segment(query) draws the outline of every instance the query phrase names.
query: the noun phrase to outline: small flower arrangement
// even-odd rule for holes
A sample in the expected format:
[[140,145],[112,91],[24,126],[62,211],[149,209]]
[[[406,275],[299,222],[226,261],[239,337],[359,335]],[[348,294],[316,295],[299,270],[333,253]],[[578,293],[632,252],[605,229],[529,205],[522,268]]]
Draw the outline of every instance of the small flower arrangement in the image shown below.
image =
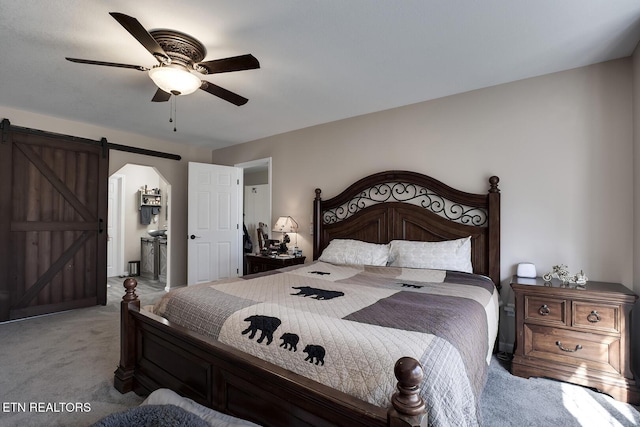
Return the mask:
[[562,264],[552,266],[552,270],[543,275],[544,282],[550,282],[554,278],[558,279],[563,283],[561,284],[575,283],[580,286],[585,286],[588,279],[582,270],[578,273],[571,275],[567,266],[568,265]]

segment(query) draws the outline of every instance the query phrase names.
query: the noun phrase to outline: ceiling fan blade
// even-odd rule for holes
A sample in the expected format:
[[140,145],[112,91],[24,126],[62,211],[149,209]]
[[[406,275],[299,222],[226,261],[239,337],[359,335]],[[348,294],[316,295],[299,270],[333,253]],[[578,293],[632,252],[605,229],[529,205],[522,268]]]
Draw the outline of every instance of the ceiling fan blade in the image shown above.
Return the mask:
[[259,62],[252,54],[247,54],[238,56],[202,62],[196,64],[205,68],[209,74],[211,74],[237,71],[261,68]]
[[144,27],[140,23],[136,18],[117,12],[110,12],[110,15],[115,19],[137,40],[157,59],[161,62],[170,61],[169,57],[165,51]]
[[216,85],[209,82],[203,81],[200,89],[205,91],[222,99],[234,104],[234,105],[239,106],[246,104],[248,101],[248,99],[241,96],[221,87]]
[[152,102],[165,102],[169,100],[172,94],[165,91],[159,88],[158,89],[152,99]]
[[106,66],[124,68],[133,69],[141,71],[149,71],[149,69],[143,66],[126,64],[98,61],[82,59],[66,57],[65,59],[72,62],[79,63]]

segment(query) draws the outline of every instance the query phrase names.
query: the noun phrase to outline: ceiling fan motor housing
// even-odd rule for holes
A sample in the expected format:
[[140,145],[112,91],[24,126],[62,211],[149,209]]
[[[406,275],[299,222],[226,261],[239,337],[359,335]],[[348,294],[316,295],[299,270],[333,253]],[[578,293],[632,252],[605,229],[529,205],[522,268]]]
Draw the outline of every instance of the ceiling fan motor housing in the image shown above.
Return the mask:
[[[195,70],[203,74],[207,74],[207,70],[203,67],[196,65],[204,59],[206,55],[206,49],[203,44],[196,39],[186,34],[172,30],[154,30],[149,32],[171,59],[171,64],[178,64],[190,69]],[[163,63],[162,58],[157,58]]]

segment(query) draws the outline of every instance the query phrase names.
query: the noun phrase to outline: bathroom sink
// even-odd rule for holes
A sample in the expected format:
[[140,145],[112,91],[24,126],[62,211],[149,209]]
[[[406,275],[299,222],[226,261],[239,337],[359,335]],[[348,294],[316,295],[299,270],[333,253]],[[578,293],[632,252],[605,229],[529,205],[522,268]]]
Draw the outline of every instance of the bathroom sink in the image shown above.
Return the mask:
[[150,236],[155,237],[162,237],[166,235],[166,230],[162,229],[164,230],[148,230],[147,232]]

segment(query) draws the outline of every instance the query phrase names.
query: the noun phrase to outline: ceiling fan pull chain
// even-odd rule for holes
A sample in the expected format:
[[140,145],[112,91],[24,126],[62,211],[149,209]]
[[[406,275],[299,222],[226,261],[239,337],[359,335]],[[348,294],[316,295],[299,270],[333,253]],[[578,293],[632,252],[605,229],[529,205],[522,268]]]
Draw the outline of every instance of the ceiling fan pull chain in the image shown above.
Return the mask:
[[173,113],[174,119],[174,127],[173,131],[175,132],[178,130],[176,129],[177,123],[177,100],[178,96],[176,95],[177,96],[173,96],[174,109]]
[[170,105],[170,117],[169,121],[170,123],[174,123],[174,126],[173,131],[176,132],[177,130],[176,126],[177,124],[177,95],[176,95],[171,98],[169,105]]
[[173,104],[174,100],[172,99],[171,98],[169,103],[170,109],[170,114],[169,123],[173,123]]

